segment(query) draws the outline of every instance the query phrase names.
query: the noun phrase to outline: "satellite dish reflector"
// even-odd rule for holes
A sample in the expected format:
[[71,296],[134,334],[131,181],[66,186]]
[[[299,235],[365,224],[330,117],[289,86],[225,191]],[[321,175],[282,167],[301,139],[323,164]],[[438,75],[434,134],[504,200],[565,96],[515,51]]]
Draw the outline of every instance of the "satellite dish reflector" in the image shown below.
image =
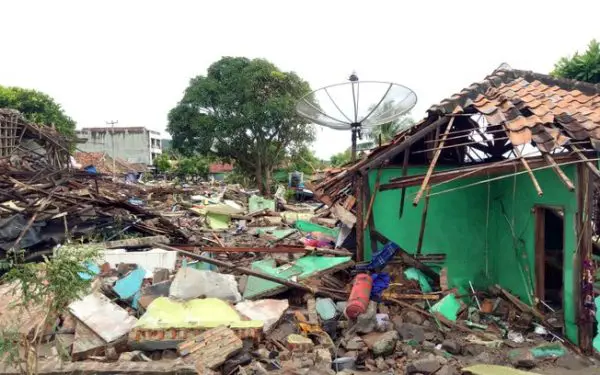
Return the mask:
[[412,90],[402,85],[388,82],[372,81],[359,81],[356,75],[352,74],[349,82],[336,84],[324,87],[314,91],[301,98],[295,107],[299,114],[316,124],[339,130],[352,130],[352,155],[354,160],[356,152],[356,138],[361,136],[361,129],[370,129],[393,121],[411,110],[417,102],[417,96]]

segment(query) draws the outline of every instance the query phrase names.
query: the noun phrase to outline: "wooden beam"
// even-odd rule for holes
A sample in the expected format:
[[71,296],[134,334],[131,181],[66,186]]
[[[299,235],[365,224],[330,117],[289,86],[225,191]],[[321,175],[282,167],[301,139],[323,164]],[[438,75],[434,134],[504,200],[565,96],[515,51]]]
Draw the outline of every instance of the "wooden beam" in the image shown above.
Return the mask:
[[[512,173],[516,170],[520,171],[524,168],[519,161],[512,159],[508,159],[497,162],[457,168],[452,170],[440,171],[433,174],[430,183],[437,183],[449,180],[470,177],[475,177],[485,175]],[[425,175],[417,175],[415,176],[392,178],[389,183],[380,185],[380,191],[399,189],[406,187],[410,187],[419,185],[423,179]],[[529,158],[529,164],[533,169],[547,165],[547,162],[541,158]],[[578,157],[572,155],[562,155],[555,159],[560,163],[577,161]]]
[[380,185],[380,181],[382,172],[382,168],[378,168],[377,172],[374,190],[373,191],[370,195],[370,199],[365,218],[363,230],[366,230],[367,227],[371,216],[375,198],[379,190]]
[[361,167],[359,171],[363,172],[375,165],[380,165],[387,160],[391,159],[407,149],[412,145],[423,138],[428,134],[439,126],[444,124],[449,121],[448,117],[443,116],[424,126],[413,134],[411,135],[407,135],[406,139],[397,145],[392,145],[378,155],[374,156],[372,160]]
[[[240,273],[246,275],[253,276],[287,286],[293,288],[299,289],[312,294],[319,294],[333,298],[331,293],[325,292],[313,287],[300,283],[288,280],[252,269],[237,266],[232,263],[219,260],[214,258],[206,257],[176,248],[160,243],[156,243],[155,246],[162,249],[170,251],[174,251],[186,256],[187,257],[220,267],[226,269],[238,271]],[[353,262],[348,262],[348,266],[352,266]]]
[[364,232],[363,228],[364,224],[364,206],[365,202],[363,183],[364,176],[360,174],[353,177],[354,181],[354,195],[357,197],[356,212],[357,221],[355,226],[356,238],[356,260],[360,262],[364,260]]
[[419,235],[416,253],[416,255],[420,255],[421,253],[425,230],[429,203],[430,199],[430,187],[427,188],[427,193],[425,198],[425,202],[422,214],[420,232],[419,230]]
[[514,145],[514,150],[516,154],[523,166],[527,171],[537,192],[538,196],[543,196],[543,192],[532,170],[527,161],[522,155],[520,150],[515,146]]
[[[403,178],[407,176],[410,153],[410,147],[404,151],[404,157],[402,169],[402,175],[401,175]],[[402,188],[401,195],[400,205],[399,210],[399,218],[403,217],[405,199],[406,195],[406,188]]]
[[[426,275],[433,280],[436,285],[439,285],[439,275],[429,267],[418,260],[411,254],[407,252],[397,244],[399,248],[399,254],[401,258],[403,263],[412,267],[420,270]],[[379,242],[384,243],[392,242],[379,232],[373,230],[374,235],[375,235]]]
[[[371,235],[372,231],[376,229],[375,227],[374,214],[371,214],[368,220],[368,225],[370,237],[371,254],[372,254],[377,251],[377,240]],[[368,179],[364,179],[364,186],[363,188],[366,195],[369,196],[371,195],[371,191],[370,186]]]
[[446,139],[454,123],[455,117],[452,117],[443,135],[438,148],[435,153],[433,159],[430,164],[429,168],[427,172],[419,190],[413,201],[413,206],[417,206],[421,197],[423,193],[427,187],[432,174],[438,159],[440,155]]
[[546,161],[551,165],[553,169],[561,180],[569,190],[570,191],[574,191],[575,187],[572,181],[569,179],[549,153],[543,153],[543,156]]
[[587,158],[578,146],[572,144],[568,147],[582,160],[585,161],[585,164],[596,177],[600,178],[600,172],[594,163]]

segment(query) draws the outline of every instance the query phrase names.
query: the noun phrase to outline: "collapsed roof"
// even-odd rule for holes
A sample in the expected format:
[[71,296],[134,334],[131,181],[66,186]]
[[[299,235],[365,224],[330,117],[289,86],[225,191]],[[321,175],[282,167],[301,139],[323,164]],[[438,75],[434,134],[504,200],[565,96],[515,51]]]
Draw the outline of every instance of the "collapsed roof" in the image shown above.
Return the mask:
[[[556,168],[560,168],[553,158],[560,154],[573,153],[580,158],[586,158],[584,150],[600,150],[600,85],[559,78],[527,71],[512,69],[504,65],[479,83],[475,83],[430,108],[426,117],[413,127],[396,135],[392,141],[375,149],[365,158],[343,169],[329,171],[324,178],[313,182],[312,189],[326,204],[332,204],[347,195],[352,185],[351,177],[387,164],[422,165],[448,164],[456,166],[519,160],[527,168],[527,157],[541,157]],[[596,168],[593,173],[600,176]]]
[[52,127],[32,123],[26,120],[18,111],[10,109],[0,109],[0,172],[5,173],[12,171],[26,171],[33,172],[41,170],[60,170],[69,166],[69,149],[71,145],[71,141]]

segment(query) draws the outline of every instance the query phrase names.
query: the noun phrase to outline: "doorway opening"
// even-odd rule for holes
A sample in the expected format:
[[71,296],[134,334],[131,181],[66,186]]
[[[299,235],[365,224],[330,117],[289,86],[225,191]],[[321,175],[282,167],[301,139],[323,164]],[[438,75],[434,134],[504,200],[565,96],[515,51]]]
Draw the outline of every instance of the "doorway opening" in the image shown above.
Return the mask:
[[544,304],[554,310],[559,310],[563,309],[564,261],[564,211],[558,208],[546,207],[540,206],[536,208],[536,242],[535,246],[536,256],[536,294],[539,300],[544,302]]

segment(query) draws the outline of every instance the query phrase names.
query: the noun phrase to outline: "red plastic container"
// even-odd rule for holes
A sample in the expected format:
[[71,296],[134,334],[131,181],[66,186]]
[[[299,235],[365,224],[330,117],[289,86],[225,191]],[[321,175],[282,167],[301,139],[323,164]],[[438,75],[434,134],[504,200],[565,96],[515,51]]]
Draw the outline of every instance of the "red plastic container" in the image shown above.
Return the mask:
[[368,307],[370,300],[370,295],[372,287],[372,278],[367,274],[358,274],[355,278],[349,299],[345,311],[345,315],[350,319],[356,319],[361,314],[365,313]]

